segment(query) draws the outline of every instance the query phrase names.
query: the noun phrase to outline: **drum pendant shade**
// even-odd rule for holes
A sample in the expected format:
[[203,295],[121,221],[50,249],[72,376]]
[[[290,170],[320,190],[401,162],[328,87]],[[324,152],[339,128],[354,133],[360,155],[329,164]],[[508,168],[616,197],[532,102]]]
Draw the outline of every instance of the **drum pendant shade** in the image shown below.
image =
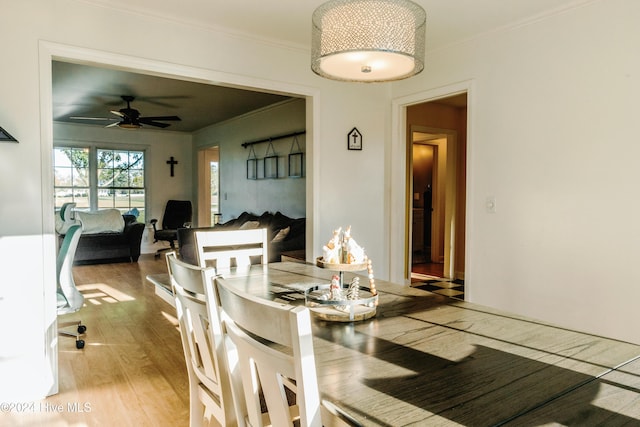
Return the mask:
[[321,5],[314,12],[312,18],[312,57],[311,68],[318,75],[335,80],[361,82],[379,82],[403,79],[419,73],[424,69],[426,17],[424,9],[412,1],[404,0],[332,0]]

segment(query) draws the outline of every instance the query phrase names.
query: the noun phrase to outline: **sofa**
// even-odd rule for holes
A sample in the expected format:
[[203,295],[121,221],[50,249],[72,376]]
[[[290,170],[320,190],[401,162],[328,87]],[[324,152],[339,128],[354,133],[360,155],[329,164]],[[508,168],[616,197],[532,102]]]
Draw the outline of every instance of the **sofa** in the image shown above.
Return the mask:
[[213,227],[201,228],[184,228],[178,229],[178,235],[179,255],[183,261],[197,265],[197,258],[194,239],[193,235],[194,231],[211,230],[226,230],[260,228],[267,228],[267,237],[269,244],[268,250],[269,258],[268,262],[279,262],[283,252],[296,251],[305,251],[305,244],[306,218],[291,218],[279,212],[274,213],[266,212],[259,216],[244,211],[239,217]]
[[62,244],[65,228],[74,223],[80,223],[84,228],[78,244],[74,261],[74,265],[119,262],[137,262],[140,256],[142,235],[146,224],[138,222],[134,215],[121,214],[117,209],[94,212],[96,213],[77,212],[75,221],[55,225],[58,232],[58,245]]

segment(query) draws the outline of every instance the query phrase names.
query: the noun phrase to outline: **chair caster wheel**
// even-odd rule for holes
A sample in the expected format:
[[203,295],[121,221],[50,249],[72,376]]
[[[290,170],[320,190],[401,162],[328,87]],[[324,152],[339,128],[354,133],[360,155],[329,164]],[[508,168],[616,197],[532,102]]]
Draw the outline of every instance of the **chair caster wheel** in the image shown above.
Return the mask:
[[83,334],[81,333],[85,333],[87,328],[86,327],[85,325],[79,325],[77,329],[78,333]]
[[85,341],[83,340],[77,340],[76,343],[76,347],[77,349],[81,349],[84,348],[85,344]]

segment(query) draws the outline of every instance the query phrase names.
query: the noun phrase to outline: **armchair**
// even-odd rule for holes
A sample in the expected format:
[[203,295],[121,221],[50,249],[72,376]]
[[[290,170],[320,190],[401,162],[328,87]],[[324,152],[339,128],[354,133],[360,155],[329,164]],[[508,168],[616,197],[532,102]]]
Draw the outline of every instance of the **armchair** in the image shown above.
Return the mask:
[[188,226],[192,219],[192,206],[190,201],[173,200],[169,200],[166,205],[162,221],[162,229],[157,229],[158,219],[151,219],[150,223],[153,227],[154,231],[154,242],[163,241],[169,242],[170,248],[161,249],[156,252],[156,258],[162,252],[166,250],[175,250],[175,242],[177,239],[177,232],[178,228],[183,228]]

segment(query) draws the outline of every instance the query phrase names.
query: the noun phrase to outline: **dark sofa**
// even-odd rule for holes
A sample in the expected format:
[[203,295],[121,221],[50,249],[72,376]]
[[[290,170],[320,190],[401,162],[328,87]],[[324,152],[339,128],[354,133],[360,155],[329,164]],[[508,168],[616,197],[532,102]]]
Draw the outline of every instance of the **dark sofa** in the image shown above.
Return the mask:
[[[124,229],[122,233],[112,232],[81,235],[76,252],[75,257],[74,264],[84,264],[118,262],[137,262],[139,258],[141,249],[141,241],[145,226],[144,224],[137,221],[135,216],[124,214]],[[59,234],[58,237],[60,246],[65,236]]]
[[[239,229],[244,225],[252,221],[257,223],[250,224],[257,226],[252,228],[267,228],[267,237],[269,244],[268,250],[269,256],[268,262],[279,262],[283,252],[305,250],[305,236],[306,218],[291,218],[279,212],[275,213],[265,212],[259,216],[244,212],[237,218],[211,228],[186,228],[178,229],[179,256],[186,262],[197,265],[197,258],[193,233],[194,231],[209,230],[226,230]],[[283,238],[274,240],[277,235],[288,226],[289,230]]]

